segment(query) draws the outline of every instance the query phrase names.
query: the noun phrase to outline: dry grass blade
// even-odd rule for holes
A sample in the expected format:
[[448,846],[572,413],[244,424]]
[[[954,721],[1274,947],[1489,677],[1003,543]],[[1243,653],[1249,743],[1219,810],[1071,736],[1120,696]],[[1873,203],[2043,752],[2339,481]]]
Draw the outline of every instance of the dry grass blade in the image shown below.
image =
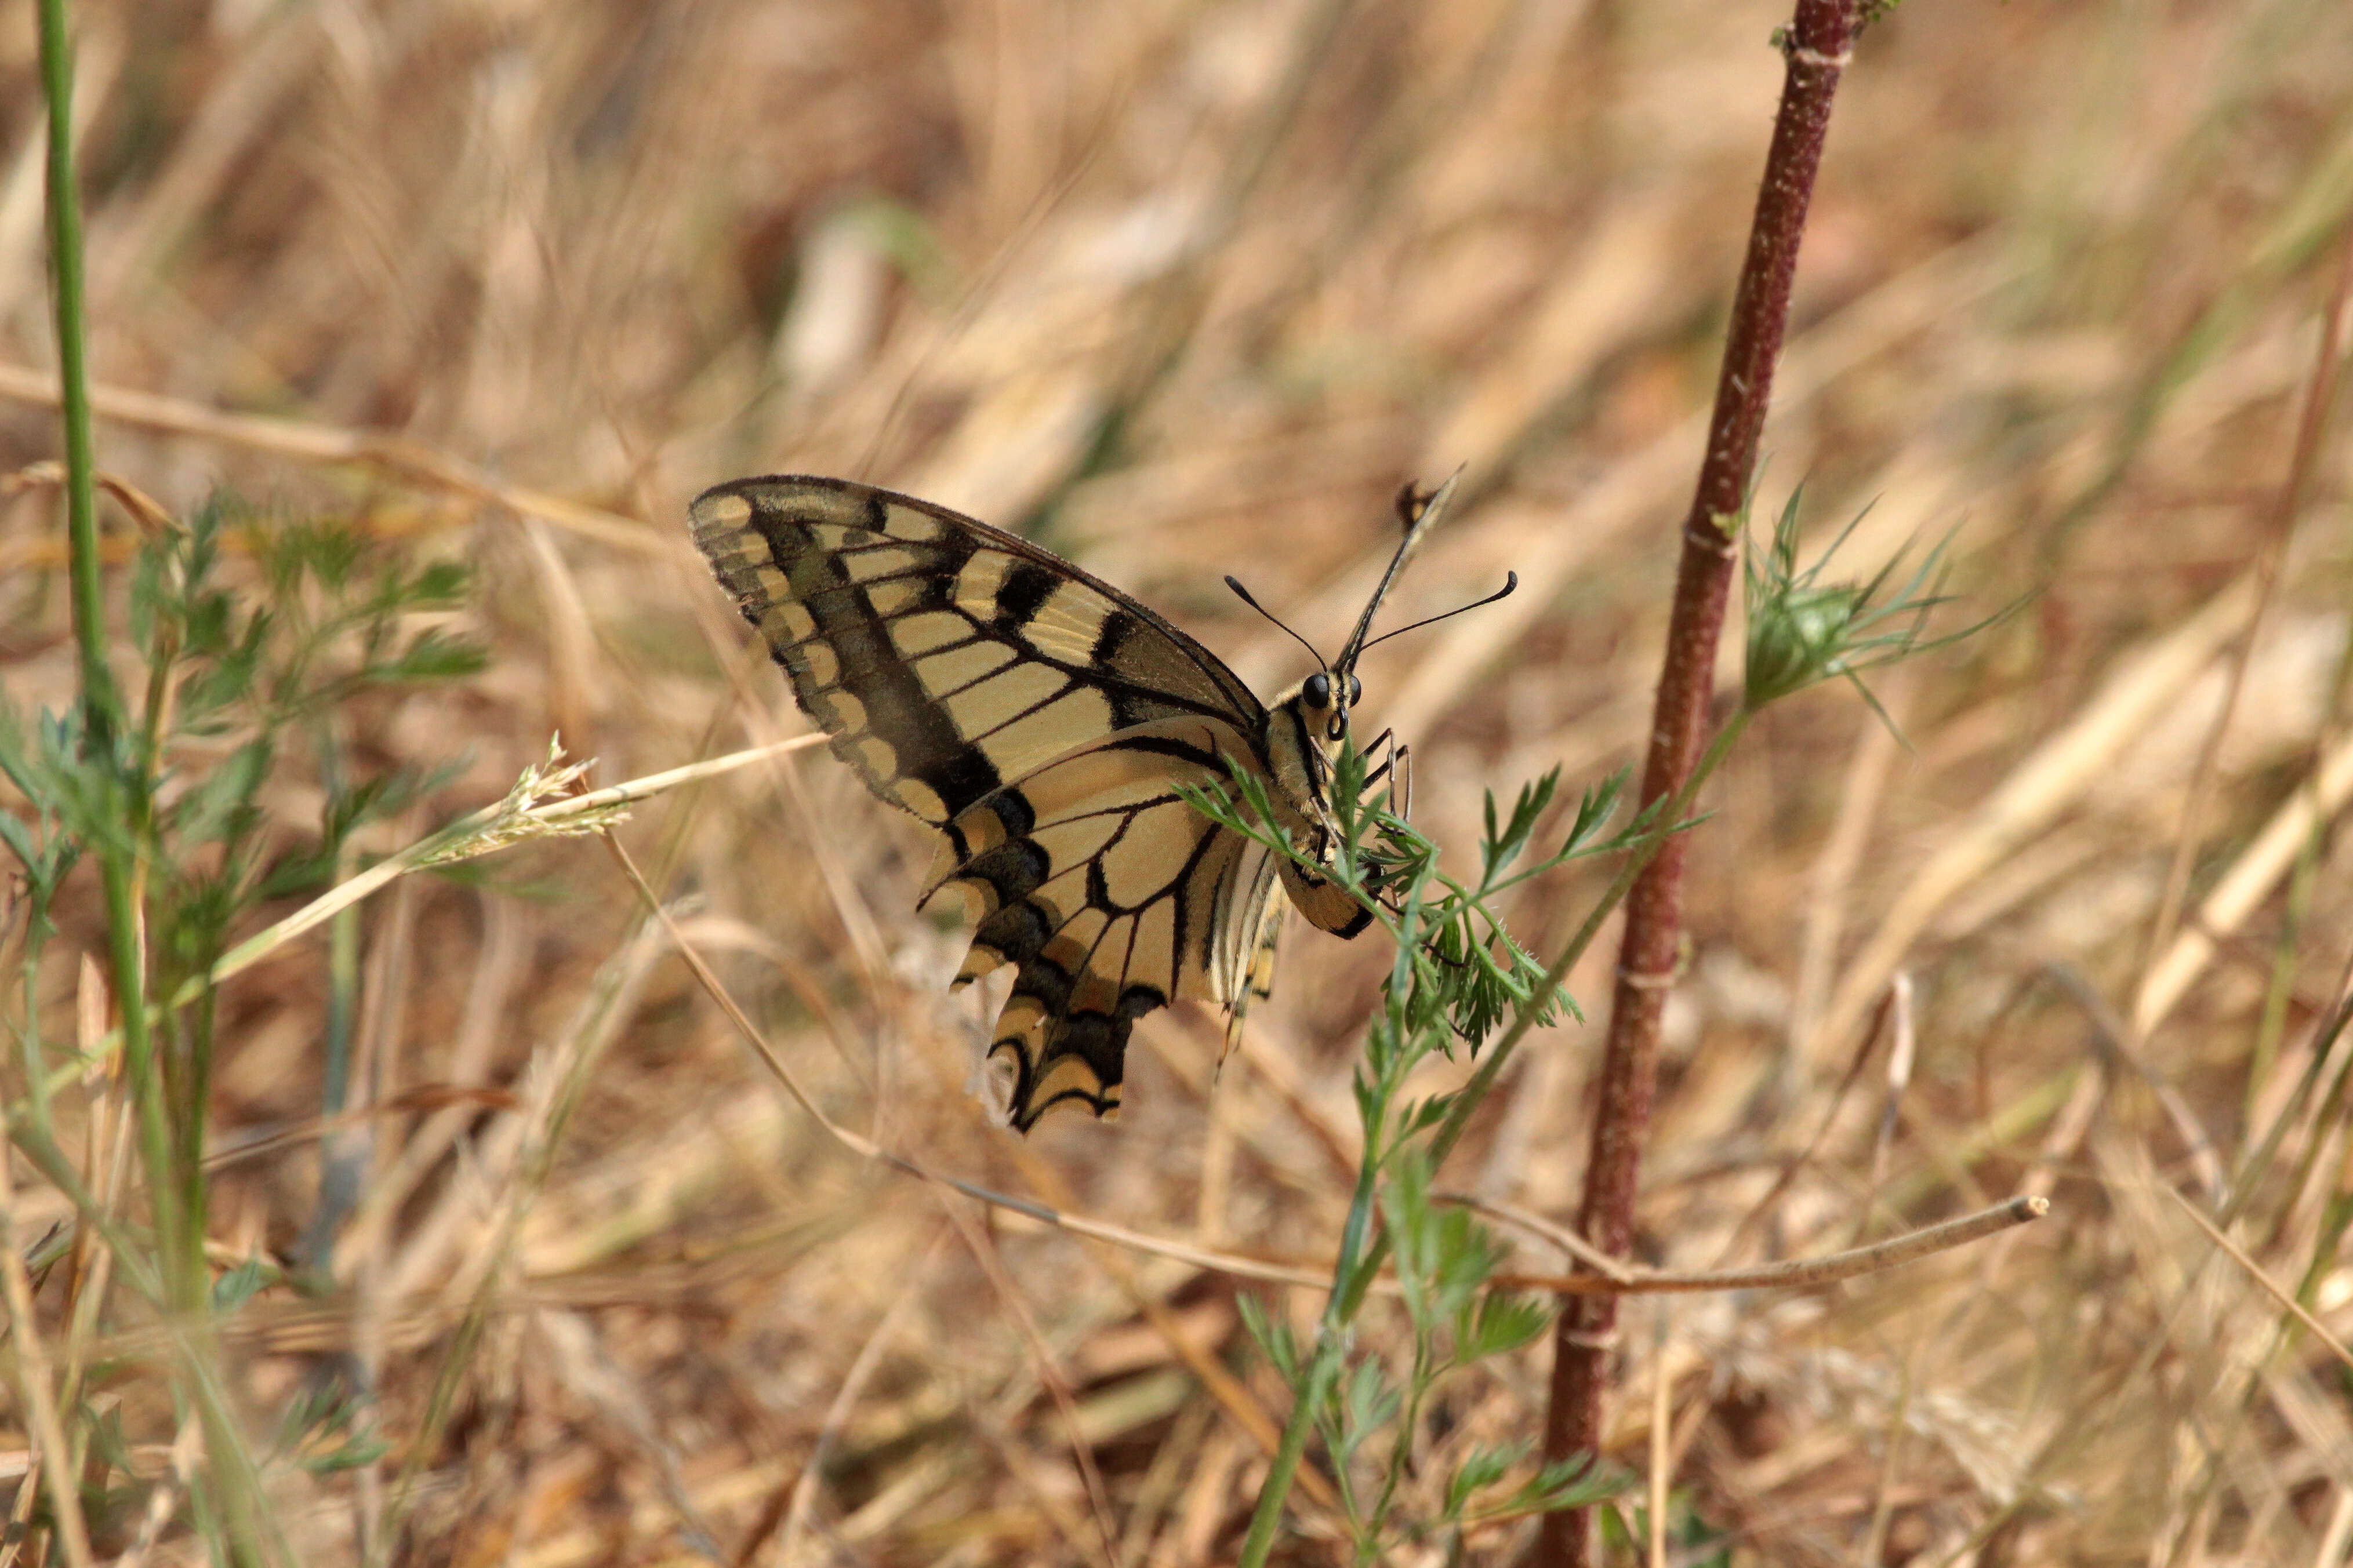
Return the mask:
[[2219,944],[2231,939],[2276,888],[2297,858],[2353,797],[2353,738],[2347,738],[2324,752],[2311,776],[2298,785],[2255,837],[2231,863],[2198,908],[2191,928],[2179,933],[2148,971],[2135,1000],[2132,1020],[2136,1033],[2144,1037],[2155,1032],[2212,962]]
[[1624,1277],[1503,1274],[1497,1279],[1515,1289],[1538,1289],[1576,1296],[1608,1296],[1811,1288],[1896,1268],[1945,1250],[1965,1246],[2044,1217],[2050,1211],[2049,1199],[2024,1194],[1993,1207],[1873,1244],[1821,1257],[1755,1268],[1670,1273],[1643,1269],[1624,1270]]
[[[1021,1331],[1039,1378],[1053,1399],[1074,1462],[1082,1479],[1105,1565],[1116,1564],[1119,1548],[1109,1500],[1076,1409],[1069,1381],[1058,1367],[1035,1319],[988,1238],[979,1229],[971,1215],[951,1203],[944,1210],[968,1249],[980,1263],[997,1296]],[[1083,1530],[1049,1505],[1049,1516],[1068,1544],[1083,1554],[1091,1543],[1083,1538]]]
[[2276,1303],[2314,1336],[2317,1342],[2341,1363],[2353,1370],[2353,1353],[2291,1293],[2277,1285],[2249,1254],[2218,1227],[2184,1195],[2170,1188],[2164,1189],[2217,1247],[2228,1254]]
[[[881,1351],[917,1302],[923,1270],[914,1271],[861,1344],[857,1356],[843,1377],[818,1426],[807,1459],[792,1485],[776,1539],[775,1558],[783,1562],[795,1562],[801,1536],[806,1531],[828,1458],[846,1422],[879,1363]],[[924,1263],[935,1260],[944,1236],[926,1249]],[[744,1549],[747,1553],[758,1548],[756,1536]]]
[[1915,942],[1952,896],[2017,852],[2035,833],[2102,781],[2116,758],[2247,623],[2256,604],[2254,584],[2240,579],[2138,653],[2065,728],[2038,747],[1905,884],[1901,894],[1877,921],[1869,940],[1845,967],[1824,1011],[1820,1036],[1826,1046],[1851,1037]]
[[660,903],[624,849],[608,837],[607,842],[649,911],[668,927],[671,940],[704,987],[775,1079],[828,1137],[856,1155],[997,1207],[1079,1235],[1243,1278],[1319,1289],[1329,1289],[1330,1271],[1267,1262],[1153,1237],[1082,1215],[1064,1214],[1029,1200],[1004,1194],[932,1169],[889,1150],[845,1126],[824,1111],[795,1072],[782,1060],[677,927],[667,907]]
[[682,766],[600,789],[556,795],[572,782],[573,773],[527,773],[508,800],[467,817],[379,861],[229,951],[209,973],[209,984],[217,984],[253,966],[291,942],[412,872],[490,853],[544,835],[594,832],[638,802],[678,787],[818,743],[823,737],[806,735]]
[[2265,536],[2258,551],[2258,604],[2248,633],[2234,653],[2223,700],[2200,756],[2183,816],[2179,839],[2150,932],[2151,953],[2164,950],[2175,932],[2214,783],[2221,747],[2240,704],[2253,649],[2276,592],[2284,558],[2291,547],[2310,489],[2321,447],[2334,414],[2337,382],[2346,349],[2342,337],[2353,289],[2353,227],[2339,239],[2336,279],[2321,316],[2313,367],[2304,393],[2286,474],[2264,510]]
[[56,1534],[71,1568],[90,1568],[95,1562],[79,1486],[69,1457],[72,1453],[59,1413],[58,1392],[39,1321],[16,1224],[16,1194],[5,1154],[0,1152],[0,1288],[5,1288],[9,1321],[8,1342],[21,1407],[26,1414],[37,1446],[22,1489],[32,1492],[35,1481],[49,1499]]
[[[179,399],[98,385],[92,389],[92,409],[100,416],[165,434],[195,437],[303,461],[378,467],[409,479],[500,505],[622,552],[691,559],[682,541],[618,515],[531,489],[503,484],[441,453],[404,439],[266,416],[226,414]],[[0,397],[54,408],[59,400],[56,378],[21,365],[0,364]]]

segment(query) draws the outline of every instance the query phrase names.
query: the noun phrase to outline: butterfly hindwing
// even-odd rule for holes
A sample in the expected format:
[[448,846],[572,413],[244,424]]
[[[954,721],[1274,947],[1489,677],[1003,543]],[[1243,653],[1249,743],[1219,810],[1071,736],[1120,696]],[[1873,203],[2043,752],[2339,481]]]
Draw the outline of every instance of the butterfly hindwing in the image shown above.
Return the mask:
[[1018,537],[922,501],[834,479],[742,479],[705,493],[691,509],[696,541],[837,752],[873,790],[944,834],[933,891],[954,884],[974,903],[977,924],[959,984],[1009,963],[1016,976],[989,1048],[1012,1067],[1011,1121],[1024,1130],[1056,1104],[1114,1112],[1133,1019],[1182,995],[1242,1007],[1270,979],[1278,858],[1207,820],[1176,792],[1176,784],[1225,784],[1229,759],[1272,777],[1265,707],[1216,657],[1125,595]]
[[965,894],[977,924],[958,985],[1009,963],[1016,976],[988,1047],[1012,1068],[1011,1120],[1025,1129],[1050,1107],[1080,1102],[1106,1116],[1117,1109],[1124,1047],[1134,1019],[1179,996],[1231,1004],[1241,996],[1244,959],[1235,941],[1234,902],[1271,892],[1271,858],[1261,846],[1215,826],[1176,793],[1176,786],[1224,780],[1223,754],[1233,754],[1241,738],[1219,721],[1183,719],[1140,727],[1052,763],[977,803],[949,826],[931,893],[954,885]]

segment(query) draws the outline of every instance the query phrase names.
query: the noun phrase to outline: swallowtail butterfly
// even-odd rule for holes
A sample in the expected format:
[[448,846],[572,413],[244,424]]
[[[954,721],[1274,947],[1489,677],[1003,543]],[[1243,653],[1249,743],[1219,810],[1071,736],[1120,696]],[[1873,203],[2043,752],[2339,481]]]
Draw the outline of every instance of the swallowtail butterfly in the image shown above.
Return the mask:
[[691,503],[691,531],[719,580],[787,675],[797,700],[873,794],[922,819],[942,840],[924,900],[951,886],[965,894],[976,924],[956,985],[1010,963],[1015,984],[995,1026],[988,1055],[1010,1065],[1009,1121],[1024,1131],[1058,1105],[1116,1112],[1132,1021],[1182,996],[1221,1004],[1234,1018],[1270,988],[1284,893],[1316,927],[1352,938],[1371,915],[1340,887],[1200,815],[1176,785],[1229,785],[1229,761],[1262,778],[1282,829],[1309,858],[1327,861],[1335,842],[1324,787],[1361,687],[1354,672],[1375,610],[1435,512],[1438,497],[1401,496],[1407,536],[1340,657],[1268,705],[1202,645],[1116,588],[1022,538],[922,500],[836,478],[749,478],[714,487]]

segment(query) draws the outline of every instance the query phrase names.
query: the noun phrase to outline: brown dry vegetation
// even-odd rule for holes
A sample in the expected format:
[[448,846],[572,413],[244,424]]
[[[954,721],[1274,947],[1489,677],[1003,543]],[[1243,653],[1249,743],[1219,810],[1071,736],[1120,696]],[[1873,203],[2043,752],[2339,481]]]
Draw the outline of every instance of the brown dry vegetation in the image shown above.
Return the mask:
[[[471,563],[487,671],[456,687],[350,705],[336,733],[348,767],[459,766],[372,855],[500,795],[555,734],[609,783],[801,728],[685,541],[684,499],[747,471],[849,473],[1032,531],[1193,628],[1264,689],[1301,674],[1298,651],[1222,592],[1229,571],[1314,638],[1335,642],[1377,562],[1395,487],[1466,465],[1469,500],[1409,578],[1397,614],[1429,613],[1521,573],[1516,599],[1382,649],[1366,668],[1369,715],[1415,744],[1418,819],[1467,851],[1481,796],[1559,763],[1583,783],[1639,753],[1681,514],[1775,90],[1774,5],[1578,0],[1235,4],[195,5],[86,5],[80,54],[100,465],[180,510],[216,486]],[[2333,0],[2155,5],[1917,0],[1865,36],[1836,110],[1762,482],[1774,510],[1799,479],[1815,539],[1869,508],[1842,556],[1860,575],[1907,540],[1956,529],[1957,591],[2020,614],[1882,682],[1907,747],[1836,686],[1771,710],[1710,790],[1641,1221],[1652,1261],[1682,1268],[1824,1252],[2026,1190],[2053,1200],[2040,1226],[1853,1286],[1630,1306],[1612,1458],[1670,1466],[1682,1538],[1744,1563],[2341,1563],[2353,1539],[2353,1417],[2344,1368],[2257,1281],[2256,1268],[2353,1335],[2342,1038],[2316,1060],[2353,947],[2348,849],[2348,447],[2320,441],[2300,501],[2284,499],[2353,202],[2353,12]],[[363,1118],[322,1144],[365,1178],[320,1295],[270,1289],[228,1321],[224,1373],[259,1443],[322,1366],[364,1379],[385,1458],[325,1476],[273,1462],[269,1495],[301,1561],[353,1562],[396,1514],[409,1561],[1186,1564],[1229,1560],[1264,1460],[1239,1405],[1282,1412],[1234,1316],[1240,1288],[1309,1314],[1316,1298],[1077,1238],[892,1174],[824,1136],[745,1050],[595,840],[555,840],[378,895],[359,922]],[[1383,957],[1303,931],[1244,1055],[1212,1080],[1217,1021],[1180,1008],[1140,1026],[1120,1123],[1057,1119],[1022,1143],[968,1094],[982,1013],[943,989],[960,942],[911,908],[928,847],[822,752],[738,772],[642,806],[619,837],[829,1114],[945,1172],[1159,1237],[1308,1262],[1329,1255],[1353,1157],[1348,1061]],[[211,1129],[217,1149],[279,1138],[216,1175],[216,1258],[289,1254],[321,1204],[320,1066],[330,951],[314,934],[232,984]],[[53,455],[29,7],[0,24],[0,470]],[[1594,1027],[1533,1040],[1445,1182],[1538,1215],[1574,1209]],[[34,486],[0,511],[9,700],[62,708],[73,690],[54,491]],[[173,1502],[174,1415],[132,1340],[106,1384],[132,1467],[92,1523],[104,1555]],[[1542,1354],[1450,1396],[1433,1446],[1538,1428]],[[73,884],[38,988],[51,1037],[72,1038],[80,954],[101,949],[95,887]],[[1514,917],[1538,946],[1559,941],[1601,883],[1549,881]],[[1910,984],[1911,1054],[1858,1046],[1896,977]],[[69,1210],[20,1167],[16,1234],[37,1237]],[[297,833],[316,798],[298,767],[273,801]],[[150,1561],[200,1560],[175,1511]],[[446,1084],[502,1091],[436,1107],[399,1096]],[[1330,1561],[1304,1495],[1295,1561]],[[2231,1215],[2234,1259],[2178,1203]],[[1520,1268],[1565,1267],[1538,1236],[1515,1231]],[[77,1087],[58,1106],[70,1149],[93,1102]],[[1572,989],[1606,998],[1606,940]]]

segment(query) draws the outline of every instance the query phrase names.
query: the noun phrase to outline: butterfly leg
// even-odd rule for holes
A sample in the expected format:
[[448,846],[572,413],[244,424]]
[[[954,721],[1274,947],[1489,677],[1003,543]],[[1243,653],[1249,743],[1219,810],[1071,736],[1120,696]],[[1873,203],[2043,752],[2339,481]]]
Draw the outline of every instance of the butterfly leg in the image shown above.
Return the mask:
[[1409,816],[1410,784],[1410,748],[1395,741],[1393,731],[1385,729],[1366,747],[1366,754],[1382,753],[1382,761],[1366,773],[1365,782],[1368,788],[1387,781],[1389,785],[1386,805],[1392,815]]
[[[1409,816],[1411,782],[1410,748],[1396,742],[1393,731],[1386,729],[1367,746],[1367,752],[1382,752],[1382,761],[1366,774],[1366,787],[1387,784],[1385,808],[1390,815],[1402,818]],[[1391,913],[1402,915],[1401,906],[1396,893],[1381,885],[1381,877],[1377,873],[1370,878],[1370,889]]]

